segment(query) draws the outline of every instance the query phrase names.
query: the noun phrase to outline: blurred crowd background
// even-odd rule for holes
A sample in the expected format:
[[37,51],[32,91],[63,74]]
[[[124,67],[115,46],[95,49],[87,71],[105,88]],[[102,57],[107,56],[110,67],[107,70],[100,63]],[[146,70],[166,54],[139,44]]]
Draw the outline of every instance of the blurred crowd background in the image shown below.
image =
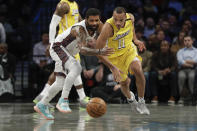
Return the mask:
[[[124,6],[128,12],[132,13],[135,17],[135,27],[137,38],[145,42],[147,50],[139,53],[143,59],[143,68],[146,79],[146,101],[154,103],[160,102],[187,101],[195,105],[197,88],[196,74],[197,54],[196,48],[197,46],[197,1],[195,0],[111,0],[76,0],[79,6],[79,10],[83,19],[87,9],[92,7],[97,8],[101,11],[101,19],[103,23],[112,16],[113,9],[118,6]],[[0,74],[0,94],[1,100],[15,99],[32,100],[43,88],[50,74],[53,70],[54,64],[50,58],[45,55],[45,51],[46,47],[49,43],[48,33],[49,25],[57,4],[60,0],[0,0]],[[85,91],[87,96],[102,95],[106,93],[106,95],[102,96],[107,102],[112,97],[119,96],[118,102],[125,102],[120,92],[116,92],[119,88],[116,83],[114,86],[106,84],[109,79],[105,75],[110,73],[105,67],[101,66],[100,62],[94,57],[81,56],[83,64],[83,70],[82,74]],[[189,35],[192,39],[192,51],[186,54],[191,54],[189,60],[194,61],[193,67],[183,67],[178,58],[178,52],[183,48],[187,48],[184,43],[184,37]],[[131,81],[131,90],[136,91],[135,80],[134,76],[130,75]],[[77,100],[77,94],[73,89],[71,92],[70,99]],[[111,86],[113,90],[109,90],[98,88],[102,86]],[[109,94],[113,92],[114,90],[115,94]]]

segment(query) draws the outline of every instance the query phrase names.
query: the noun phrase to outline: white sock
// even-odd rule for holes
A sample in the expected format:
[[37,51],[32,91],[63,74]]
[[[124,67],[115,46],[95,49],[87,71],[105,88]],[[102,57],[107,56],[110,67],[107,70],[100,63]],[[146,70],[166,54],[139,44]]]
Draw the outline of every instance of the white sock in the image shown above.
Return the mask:
[[70,71],[66,77],[64,83],[62,93],[61,98],[68,98],[71,88],[73,85],[76,78],[79,74],[77,71]]
[[40,95],[44,96],[48,91],[50,87],[51,86],[47,83],[46,83],[44,88],[40,94]]
[[64,91],[62,91],[62,93],[61,98],[66,99],[64,98],[68,98],[70,91],[71,90],[64,89]]
[[77,94],[78,92],[79,98],[80,100],[84,99],[86,96],[83,88],[79,88],[81,89],[77,89]]
[[138,102],[141,103],[145,103],[144,97],[138,97]]
[[135,100],[135,96],[133,92],[131,91],[130,90],[131,97],[126,99],[129,101],[134,101]]

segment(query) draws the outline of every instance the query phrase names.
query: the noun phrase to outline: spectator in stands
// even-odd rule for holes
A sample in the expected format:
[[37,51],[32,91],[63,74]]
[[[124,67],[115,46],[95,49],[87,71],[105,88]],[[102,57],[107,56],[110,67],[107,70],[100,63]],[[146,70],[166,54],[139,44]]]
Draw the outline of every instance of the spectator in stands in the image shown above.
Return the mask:
[[155,23],[153,18],[152,17],[148,17],[146,20],[146,24],[144,30],[144,35],[147,39],[150,35],[155,33]]
[[135,34],[136,32],[136,36],[139,40],[143,41],[146,41],[146,38],[144,36],[144,29],[140,27],[136,27]]
[[165,32],[162,30],[158,30],[160,31],[156,32],[156,39],[158,43],[158,48],[159,46],[158,50],[159,48],[160,50],[160,45],[163,40],[165,40]]
[[0,80],[1,79],[6,79],[10,78],[14,80],[14,76],[16,65],[16,57],[10,53],[8,51],[8,47],[6,43],[0,43],[0,65],[2,66],[3,70],[3,74],[0,74],[1,76]]
[[172,39],[169,32],[170,28],[169,22],[168,21],[164,19],[163,21],[162,19],[161,26],[160,24],[161,28],[165,34],[165,38],[163,38],[171,43],[172,41]]
[[180,29],[180,28],[177,21],[177,16],[174,14],[170,14],[168,15],[169,29],[169,34],[171,38],[175,37],[178,33]]
[[156,46],[156,35],[154,34],[152,34],[148,37],[146,46],[147,50],[151,51],[152,52],[156,50],[155,48],[156,48],[155,44]]
[[193,35],[192,28],[192,23],[189,19],[185,19],[187,20],[184,20],[183,25],[187,25],[188,29],[188,34],[186,35],[191,35],[192,36]]
[[1,84],[0,89],[0,100],[7,100],[5,101],[12,99],[14,95],[14,76],[16,65],[16,57],[10,53],[8,51],[8,47],[6,43],[0,43],[0,86]]
[[[158,103],[158,98],[159,96],[161,101],[165,101],[167,99],[169,104],[174,104],[175,102],[175,97],[177,96],[176,91],[177,93],[176,75],[175,71],[177,64],[175,55],[170,51],[170,45],[168,41],[164,40],[161,42],[160,49],[159,51],[154,54],[153,54],[151,63],[153,72],[151,72],[150,81],[153,98],[151,102]],[[166,87],[170,87],[169,88],[169,93],[167,89],[166,91]],[[164,90],[162,93],[163,88],[164,89]],[[161,92],[159,92],[160,90]]]
[[115,82],[113,78],[113,76],[111,72],[105,65],[101,65],[100,72],[104,73],[103,74],[102,80],[99,85],[98,85],[94,88],[91,90],[91,96],[94,97],[100,97],[105,100],[105,101],[109,103],[111,102],[120,102],[121,99],[118,99],[118,101],[115,100],[114,98],[118,97],[121,98],[122,95],[120,87],[120,85]]
[[31,85],[37,86],[38,92],[40,92],[42,87],[44,87],[45,84],[48,78],[48,77],[53,70],[53,66],[52,59],[48,56],[46,56],[46,50],[49,44],[49,37],[48,32],[44,31],[41,36],[42,36],[42,41],[39,42],[34,45],[33,50],[33,62],[30,66],[29,72],[30,76],[30,81]]
[[5,43],[6,41],[6,35],[4,27],[2,23],[0,21],[0,43]]
[[[197,62],[197,48],[193,47],[193,40],[191,36],[186,35],[184,38],[184,43],[185,47],[181,49],[177,52],[177,58],[179,66],[178,79],[179,90],[179,94],[180,94],[183,89],[187,78],[188,80],[188,86],[190,91],[193,96],[194,94],[194,83],[195,73],[195,69]],[[184,100],[182,96],[180,96],[179,104],[183,104],[183,100]]]
[[97,57],[95,56],[90,56],[80,55],[82,68],[82,75],[81,73],[84,89],[84,90],[87,96],[90,96],[90,92],[94,86],[95,87],[98,83],[99,82],[96,78],[96,76],[98,72],[101,67],[99,64],[99,61]]
[[143,17],[142,17],[140,18],[137,20],[136,20],[135,24],[136,22],[135,26],[138,28],[142,28],[143,30],[145,25]]
[[173,43],[171,47],[171,51],[175,54],[176,54],[178,50],[185,47],[184,42],[184,40],[185,32],[181,31],[182,32],[179,32],[178,36],[173,39]]
[[48,45],[49,45],[49,37],[48,32],[43,32],[42,35],[42,41],[39,42],[34,45],[33,50],[33,61],[38,65],[41,67],[46,66],[44,65],[50,64],[52,60],[51,59],[50,57],[46,57],[45,53]]
[[181,30],[183,33],[184,31],[186,35],[189,35],[189,30],[190,30],[188,25],[187,24],[183,24],[181,28]]
[[155,34],[150,35],[148,39],[148,44],[147,42],[148,46],[147,44],[148,50],[149,50],[154,53],[154,52],[158,52],[156,51],[160,50],[160,46],[161,40],[162,42],[165,38],[165,34],[163,30],[157,30],[159,31],[155,32]]

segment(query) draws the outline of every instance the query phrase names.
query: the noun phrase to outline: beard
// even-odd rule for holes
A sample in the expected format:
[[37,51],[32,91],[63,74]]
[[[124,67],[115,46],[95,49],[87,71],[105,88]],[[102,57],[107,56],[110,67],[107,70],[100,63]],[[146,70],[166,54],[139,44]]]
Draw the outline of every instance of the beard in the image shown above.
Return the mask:
[[92,26],[87,23],[86,28],[88,29],[86,30],[96,31],[98,29],[98,25],[94,26]]

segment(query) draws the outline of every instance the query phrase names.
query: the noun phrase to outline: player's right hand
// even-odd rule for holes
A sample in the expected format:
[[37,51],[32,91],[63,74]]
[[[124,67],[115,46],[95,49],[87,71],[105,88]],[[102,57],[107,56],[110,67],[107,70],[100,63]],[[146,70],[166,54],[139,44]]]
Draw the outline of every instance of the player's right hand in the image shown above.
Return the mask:
[[122,78],[120,74],[123,73],[123,72],[116,67],[114,66],[111,70],[115,81],[117,82],[121,82]]
[[104,48],[99,50],[99,55],[107,56],[111,56],[109,55],[114,54],[114,50],[115,49],[106,47]]

